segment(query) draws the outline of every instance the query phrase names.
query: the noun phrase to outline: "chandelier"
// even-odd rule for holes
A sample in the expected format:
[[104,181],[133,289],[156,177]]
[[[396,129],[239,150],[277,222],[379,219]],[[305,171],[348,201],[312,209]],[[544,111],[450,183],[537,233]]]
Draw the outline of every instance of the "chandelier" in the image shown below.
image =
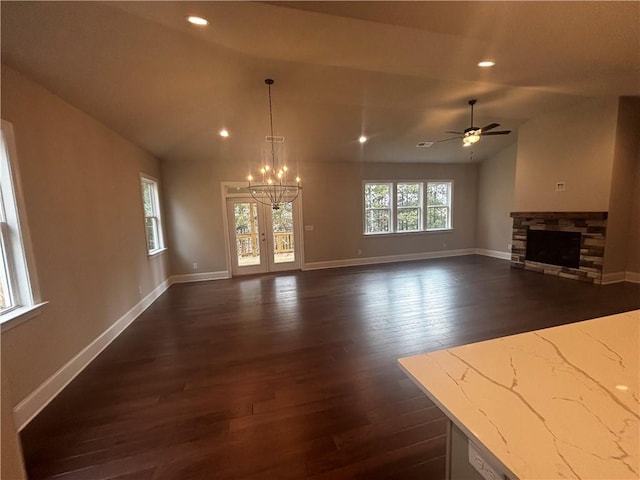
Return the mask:
[[275,136],[274,138],[272,107],[271,90],[274,80],[268,78],[264,80],[268,88],[270,131],[270,137],[267,137],[267,142],[270,143],[270,162],[267,158],[255,178],[251,173],[247,176],[249,192],[254,199],[259,203],[271,206],[275,210],[279,210],[282,204],[293,202],[298,196],[301,189],[300,178],[296,177],[294,182],[289,180],[289,169],[285,163],[276,161]]

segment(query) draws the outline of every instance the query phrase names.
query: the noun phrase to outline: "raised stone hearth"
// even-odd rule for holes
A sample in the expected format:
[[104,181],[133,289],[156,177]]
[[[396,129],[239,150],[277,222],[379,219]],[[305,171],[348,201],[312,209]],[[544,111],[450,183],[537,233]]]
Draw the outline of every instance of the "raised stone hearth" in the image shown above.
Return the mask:
[[[513,220],[511,262],[512,268],[520,268],[598,284],[602,282],[602,271],[604,255],[608,212],[511,212]],[[579,268],[572,268],[530,261],[526,258],[528,230],[545,230],[581,233],[580,254]]]

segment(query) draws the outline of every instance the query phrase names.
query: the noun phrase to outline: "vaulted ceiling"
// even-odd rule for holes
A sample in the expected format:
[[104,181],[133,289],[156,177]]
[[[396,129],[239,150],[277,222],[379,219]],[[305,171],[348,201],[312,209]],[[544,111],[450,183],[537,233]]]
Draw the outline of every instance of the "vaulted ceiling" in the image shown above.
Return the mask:
[[[273,78],[274,134],[285,136],[289,155],[300,163],[328,161],[413,162],[479,162],[515,141],[518,126],[534,116],[597,96],[640,95],[640,2],[225,2],[2,2],[2,62],[21,72],[162,159],[176,161],[244,162],[260,155],[268,129],[267,77]],[[474,122],[478,127],[495,121],[513,134],[483,138],[472,150],[463,148],[460,140],[438,143],[429,148],[415,148],[418,142],[450,138],[445,130],[462,130],[469,126],[468,99],[478,98]],[[207,27],[197,27],[185,22],[186,15],[198,15],[211,21]],[[496,67],[481,70],[476,64],[481,60],[494,59]],[[224,140],[217,133],[223,127],[232,134]],[[362,133],[370,138],[363,146],[356,141]]]

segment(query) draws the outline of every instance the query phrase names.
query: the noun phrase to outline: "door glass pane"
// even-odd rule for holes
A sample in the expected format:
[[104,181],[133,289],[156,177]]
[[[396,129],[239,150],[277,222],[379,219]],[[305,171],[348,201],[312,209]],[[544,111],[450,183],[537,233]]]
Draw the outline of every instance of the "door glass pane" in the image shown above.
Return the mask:
[[236,238],[236,249],[239,266],[260,265],[260,255],[259,232],[257,203],[248,203],[234,203],[234,218]]
[[273,240],[274,250],[273,255],[274,263],[295,262],[295,248],[294,239],[293,218],[292,203],[285,204],[281,204],[279,209],[275,210],[272,209]]

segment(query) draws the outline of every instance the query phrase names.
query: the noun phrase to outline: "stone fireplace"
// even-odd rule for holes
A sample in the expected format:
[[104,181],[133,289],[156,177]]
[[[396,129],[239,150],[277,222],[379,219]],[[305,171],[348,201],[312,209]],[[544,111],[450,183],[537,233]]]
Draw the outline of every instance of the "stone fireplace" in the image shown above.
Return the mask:
[[[511,267],[520,268],[598,284],[602,283],[602,276],[608,212],[512,212],[513,223],[512,238]],[[540,232],[563,232],[563,234],[551,235],[541,235]],[[528,236],[536,244],[535,248],[527,243]]]

